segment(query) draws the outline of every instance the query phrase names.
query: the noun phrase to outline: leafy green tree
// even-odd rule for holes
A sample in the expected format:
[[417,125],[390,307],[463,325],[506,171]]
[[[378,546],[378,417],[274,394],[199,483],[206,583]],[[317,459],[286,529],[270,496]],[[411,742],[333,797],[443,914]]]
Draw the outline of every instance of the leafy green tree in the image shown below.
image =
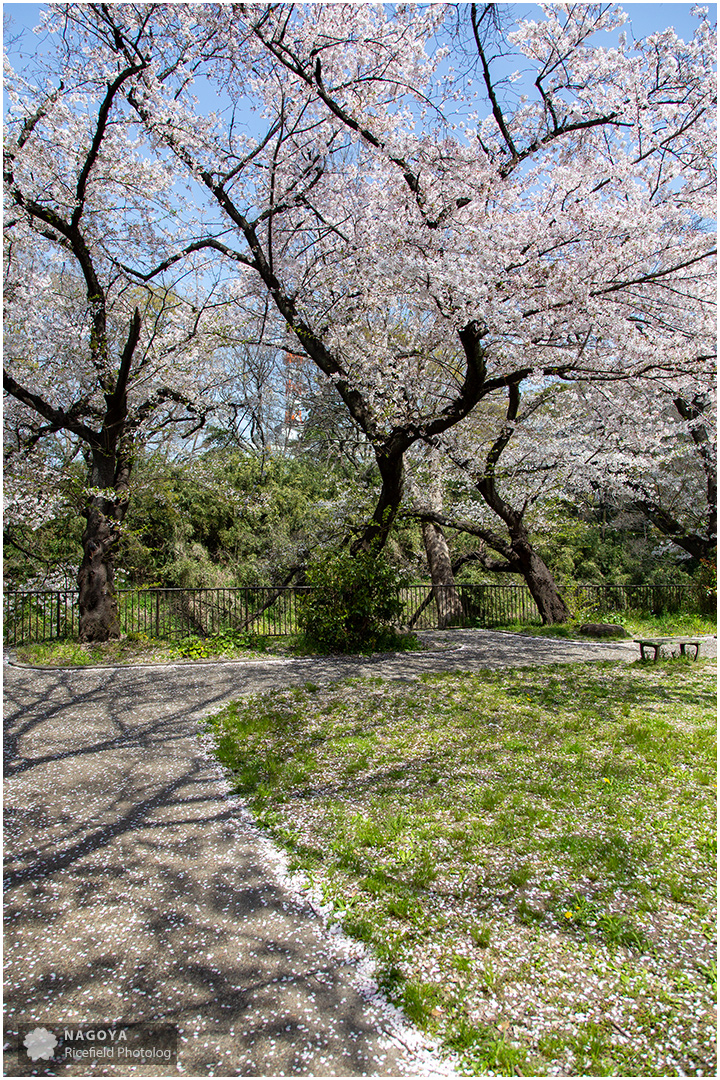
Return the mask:
[[350,481],[343,470],[303,454],[291,455],[265,449],[262,453],[241,452],[235,449],[219,448],[200,454],[190,463],[150,459],[137,465],[136,493],[124,534],[121,558],[128,582],[183,587],[279,585],[299,575],[318,544],[341,541],[347,535],[355,507],[349,495]]

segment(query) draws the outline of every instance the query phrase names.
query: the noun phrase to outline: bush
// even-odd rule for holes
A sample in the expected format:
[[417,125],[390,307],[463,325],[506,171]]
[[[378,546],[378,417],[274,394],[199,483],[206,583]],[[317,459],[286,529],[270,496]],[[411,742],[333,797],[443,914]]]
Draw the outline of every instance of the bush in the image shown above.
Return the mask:
[[361,552],[354,556],[346,551],[329,555],[309,566],[306,576],[307,584],[313,587],[313,592],[304,597],[300,606],[299,621],[307,646],[327,652],[367,652],[399,647],[406,641],[396,630],[393,624],[400,618],[402,607],[399,590],[403,583],[400,574],[388,564],[384,556],[375,552]]
[[701,614],[710,616],[715,614],[717,610],[717,568],[715,563],[708,560],[700,560],[700,569],[695,580],[699,587],[699,610]]

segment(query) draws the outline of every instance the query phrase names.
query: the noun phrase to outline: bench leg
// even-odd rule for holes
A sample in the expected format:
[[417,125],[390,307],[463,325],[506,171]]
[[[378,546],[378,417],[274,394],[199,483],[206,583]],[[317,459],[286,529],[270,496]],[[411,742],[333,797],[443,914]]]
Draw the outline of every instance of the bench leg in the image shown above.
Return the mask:
[[686,648],[694,648],[695,652],[694,653],[693,660],[697,661],[699,654],[699,645],[691,643],[681,643],[680,648],[680,652],[681,656],[687,656]]

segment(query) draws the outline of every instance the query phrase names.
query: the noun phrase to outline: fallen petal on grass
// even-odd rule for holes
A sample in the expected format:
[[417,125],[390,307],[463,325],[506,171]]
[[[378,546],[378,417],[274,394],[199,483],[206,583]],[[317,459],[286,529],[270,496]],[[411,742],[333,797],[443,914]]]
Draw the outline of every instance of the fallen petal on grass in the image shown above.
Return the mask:
[[427,675],[410,684],[367,679],[251,697],[231,704],[207,722],[219,757],[234,773],[238,788],[258,818],[290,853],[292,869],[304,872],[335,908],[345,930],[374,949],[382,988],[418,1026],[440,1037],[470,1074],[661,1075],[714,1073],[713,959],[715,856],[714,790],[715,740],[715,664],[594,663],[505,671]]

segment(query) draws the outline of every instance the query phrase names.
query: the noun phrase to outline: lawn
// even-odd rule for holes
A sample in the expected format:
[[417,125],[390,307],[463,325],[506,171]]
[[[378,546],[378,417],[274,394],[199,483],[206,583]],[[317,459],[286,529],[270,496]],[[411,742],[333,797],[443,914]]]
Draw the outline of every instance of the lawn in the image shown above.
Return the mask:
[[[245,659],[268,653],[285,656],[298,655],[317,655],[317,649],[310,648],[299,634],[282,637],[271,637],[248,631],[229,630],[204,637],[191,635],[172,641],[152,637],[143,633],[132,633],[104,643],[82,644],[71,638],[26,644],[12,649],[19,663],[47,666],[89,666],[103,664],[161,663],[219,659]],[[635,615],[602,617],[607,620],[621,624],[631,637],[681,634],[711,637],[717,633],[716,621],[706,616],[682,613],[662,616]],[[577,621],[551,626],[509,623],[494,629],[519,633],[583,640]],[[398,646],[407,651],[422,647],[422,633],[419,640],[412,634],[398,637]],[[447,641],[452,643],[452,630]]]
[[459,1056],[462,1072],[479,1075],[716,1075],[713,1008],[716,980],[714,941],[715,853],[715,663],[678,660],[655,664],[598,663],[467,674],[430,675],[408,680],[355,680],[246,698],[228,706],[207,722],[220,759],[234,771],[237,786],[259,820],[288,851],[292,870],[301,870],[325,898],[348,933],[366,942],[377,958],[377,977],[387,993],[418,1025]]
[[577,618],[566,623],[549,625],[518,623],[506,623],[496,629],[538,636],[547,636],[573,639],[588,640],[588,636],[581,633],[579,628],[586,623],[608,623],[621,627],[625,634],[631,638],[663,636],[678,636],[682,635],[704,637],[711,637],[717,635],[717,623],[714,617],[697,614],[680,612],[672,614],[654,615],[647,613],[634,612],[621,614],[589,615],[585,618]]
[[256,657],[258,653],[275,652],[282,654],[288,653],[287,639],[266,638],[251,633],[230,631],[202,638],[192,634],[174,641],[152,637],[141,633],[134,633],[107,642],[83,644],[70,638],[28,644],[16,647],[13,651],[19,663],[44,666],[87,666],[108,664],[115,665],[146,663],[153,664],[214,659],[242,659]]
[[[106,665],[159,664],[188,661],[256,659],[267,654],[286,657],[320,655],[319,650],[308,646],[300,635],[287,635],[283,637],[268,637],[250,632],[227,631],[203,637],[191,635],[171,641],[139,633],[129,634],[121,638],[99,643],[82,643],[70,638],[26,644],[12,649],[18,663],[54,667]],[[397,635],[395,648],[404,651],[420,650],[422,646],[414,634]]]

